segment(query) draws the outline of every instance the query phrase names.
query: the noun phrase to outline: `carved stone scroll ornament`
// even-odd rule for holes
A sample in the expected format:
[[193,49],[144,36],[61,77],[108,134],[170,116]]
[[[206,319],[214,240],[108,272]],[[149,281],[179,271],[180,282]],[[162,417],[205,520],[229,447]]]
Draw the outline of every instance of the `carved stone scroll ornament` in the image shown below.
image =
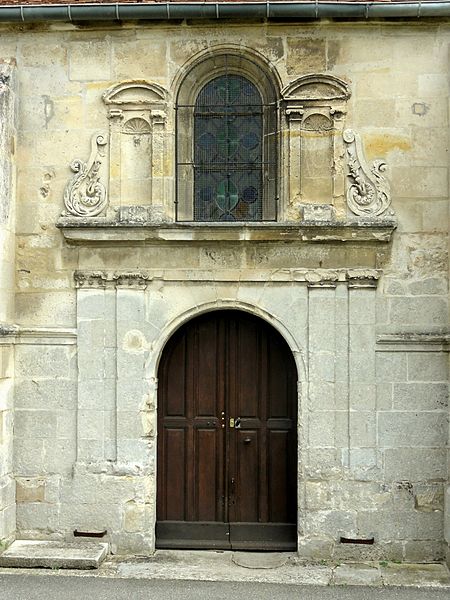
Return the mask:
[[390,217],[394,212],[390,209],[391,199],[389,182],[383,174],[386,170],[387,166],[383,160],[375,160],[370,167],[366,162],[359,137],[352,129],[346,129],[343,134],[343,138],[346,145],[346,153],[348,169],[348,177],[350,184],[347,188],[347,203],[350,210],[355,214],[361,216],[379,216],[386,212]]
[[70,164],[71,168],[76,174],[69,182],[66,187],[64,193],[64,202],[66,209],[62,216],[94,217],[99,215],[107,206],[107,199],[106,188],[100,180],[99,170],[103,159],[105,155],[105,147],[107,143],[104,135],[96,133],[92,138],[91,143],[91,154],[88,162],[76,159]]

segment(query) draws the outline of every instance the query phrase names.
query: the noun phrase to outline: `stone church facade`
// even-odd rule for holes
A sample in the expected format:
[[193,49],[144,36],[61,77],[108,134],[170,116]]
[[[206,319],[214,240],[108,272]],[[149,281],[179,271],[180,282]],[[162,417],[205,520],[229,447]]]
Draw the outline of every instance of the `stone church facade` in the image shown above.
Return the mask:
[[[90,18],[26,21],[30,7],[21,8],[25,23],[0,13],[0,314],[0,542],[5,545],[17,538],[73,540],[75,535],[102,535],[114,552],[148,554],[164,544],[155,523],[232,521],[225,506],[238,505],[251,489],[257,505],[269,478],[268,506],[282,496],[293,507],[294,547],[304,560],[369,558],[414,561],[443,560],[450,540],[448,369],[448,238],[449,230],[448,145],[450,26],[446,18],[342,19],[234,18],[213,20],[193,12],[191,17],[145,21]],[[288,352],[295,374],[292,415],[279,417],[274,430],[289,420],[294,459],[272,469],[267,466],[277,452],[283,457],[287,451],[275,434],[268,452],[250,413],[230,411],[229,353],[217,362],[205,348],[199,319],[217,316],[227,332],[232,319],[250,319],[257,341],[265,328]],[[266,371],[287,382],[285,361],[267,367],[263,343],[258,342],[259,364],[237,379],[244,393],[262,389]],[[169,405],[176,397],[195,403],[208,376],[212,379],[210,394],[224,394],[224,404],[185,418]],[[187,392],[189,377],[172,365],[168,348],[180,331],[194,337],[179,364],[192,370],[195,392]],[[252,366],[243,340],[227,334],[226,350]],[[194,543],[176,533],[172,547],[233,547],[232,541]],[[200,506],[212,481],[220,478],[216,512]],[[233,519],[274,524],[288,519],[261,507],[254,518]],[[263,474],[250,482],[243,448],[259,448],[254,469]],[[169,499],[198,506],[174,518]],[[281,468],[296,484],[287,488],[276,475]],[[264,531],[251,549],[268,547]],[[173,419],[174,434],[166,434],[165,416]],[[207,466],[210,454],[218,460],[216,472]],[[238,459],[228,468],[231,443]],[[266,395],[275,413],[278,395]],[[186,386],[171,395],[174,380]],[[264,428],[277,418],[267,412]]]

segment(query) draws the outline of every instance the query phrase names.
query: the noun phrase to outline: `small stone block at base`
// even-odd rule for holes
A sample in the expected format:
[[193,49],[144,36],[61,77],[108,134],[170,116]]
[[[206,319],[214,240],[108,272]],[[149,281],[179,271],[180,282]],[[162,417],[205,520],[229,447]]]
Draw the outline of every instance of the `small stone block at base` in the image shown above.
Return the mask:
[[93,569],[98,568],[108,554],[108,543],[71,543],[55,541],[16,540],[0,556],[0,567],[33,568],[70,569]]

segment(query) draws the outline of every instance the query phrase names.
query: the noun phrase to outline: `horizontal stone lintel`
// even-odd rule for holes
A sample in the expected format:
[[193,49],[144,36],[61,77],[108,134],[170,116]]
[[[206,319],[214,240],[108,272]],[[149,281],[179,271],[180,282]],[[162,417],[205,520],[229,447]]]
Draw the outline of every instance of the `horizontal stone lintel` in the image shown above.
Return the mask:
[[32,327],[22,327],[15,325],[11,325],[7,327],[0,327],[0,345],[22,344],[23,345],[76,345],[77,332],[76,329],[68,328]]
[[189,282],[196,281],[211,284],[218,282],[240,283],[259,283],[296,282],[305,284],[309,287],[335,287],[342,283],[355,288],[375,288],[383,271],[378,269],[362,268],[353,269],[280,269],[275,271],[241,270],[236,271],[223,269],[222,270],[180,269],[134,271],[130,272],[93,271],[83,270],[75,271],[74,276],[76,287],[84,289],[94,289],[116,287],[136,289],[143,289],[153,280]]
[[450,333],[437,334],[435,333],[398,333],[396,334],[378,334],[376,340],[376,352],[450,352]]
[[383,219],[375,220],[355,220],[343,222],[305,221],[294,223],[196,223],[181,223],[157,225],[114,221],[97,218],[86,219],[65,217],[58,220],[57,227],[61,229],[67,242],[73,244],[105,244],[115,242],[137,243],[212,242],[216,241],[239,242],[310,242],[314,243],[327,242],[375,242],[388,243],[396,226],[396,221]]

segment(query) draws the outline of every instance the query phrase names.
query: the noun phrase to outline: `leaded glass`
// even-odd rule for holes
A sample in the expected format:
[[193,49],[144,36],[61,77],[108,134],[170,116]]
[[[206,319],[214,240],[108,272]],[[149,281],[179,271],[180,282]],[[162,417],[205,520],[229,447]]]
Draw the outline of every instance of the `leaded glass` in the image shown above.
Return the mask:
[[203,87],[197,98],[194,109],[194,221],[253,221],[262,220],[263,185],[263,105],[260,93],[254,84],[240,75],[226,74],[212,80]]

